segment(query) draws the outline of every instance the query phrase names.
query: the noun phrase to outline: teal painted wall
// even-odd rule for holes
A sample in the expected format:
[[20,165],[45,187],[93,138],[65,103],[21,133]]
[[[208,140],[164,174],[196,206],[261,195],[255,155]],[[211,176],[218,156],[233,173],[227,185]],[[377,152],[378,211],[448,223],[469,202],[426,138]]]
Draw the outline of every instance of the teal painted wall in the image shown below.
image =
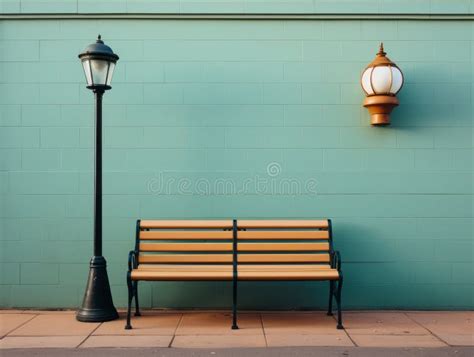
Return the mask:
[[[342,252],[345,273],[344,304],[347,308],[473,308],[472,164],[473,23],[468,21],[343,21],[81,20],[7,21],[0,22],[0,114],[1,270],[0,305],[4,307],[77,307],[82,299],[92,247],[93,96],[86,88],[77,54],[99,34],[121,56],[111,90],[105,97],[104,248],[116,305],[124,306],[126,297],[125,276],[127,252],[133,247],[134,223],[137,218],[332,217],[336,248]],[[360,106],[364,96],[359,84],[360,71],[372,60],[382,39],[389,55],[403,69],[407,81],[399,96],[401,105],[393,112],[391,128],[371,128],[367,111]],[[243,283],[240,298],[244,308],[326,308],[327,283]],[[141,303],[155,307],[229,307],[230,285],[222,283],[142,283]]]

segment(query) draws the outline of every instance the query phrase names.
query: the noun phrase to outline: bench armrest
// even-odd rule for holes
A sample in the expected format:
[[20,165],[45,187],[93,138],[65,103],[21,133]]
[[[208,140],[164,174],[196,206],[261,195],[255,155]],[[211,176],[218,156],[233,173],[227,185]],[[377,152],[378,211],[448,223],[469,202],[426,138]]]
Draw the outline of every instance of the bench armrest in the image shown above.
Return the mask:
[[128,258],[128,267],[129,271],[133,271],[132,270],[137,268],[138,265],[137,252],[133,250],[132,249],[129,253]]
[[331,254],[331,268],[336,269],[339,271],[341,271],[341,266],[342,262],[341,261],[340,252],[338,251],[333,251]]

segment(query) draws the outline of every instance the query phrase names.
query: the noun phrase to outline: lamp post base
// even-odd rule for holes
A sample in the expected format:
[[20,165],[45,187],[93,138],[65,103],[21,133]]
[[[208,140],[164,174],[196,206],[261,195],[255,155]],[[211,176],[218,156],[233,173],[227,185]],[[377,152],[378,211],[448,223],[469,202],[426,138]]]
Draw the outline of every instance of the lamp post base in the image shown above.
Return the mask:
[[82,306],[76,314],[76,320],[83,322],[103,322],[113,320],[119,318],[117,311],[114,307],[109,282],[106,267],[106,259],[102,256],[92,256],[90,263],[90,270],[86,289]]

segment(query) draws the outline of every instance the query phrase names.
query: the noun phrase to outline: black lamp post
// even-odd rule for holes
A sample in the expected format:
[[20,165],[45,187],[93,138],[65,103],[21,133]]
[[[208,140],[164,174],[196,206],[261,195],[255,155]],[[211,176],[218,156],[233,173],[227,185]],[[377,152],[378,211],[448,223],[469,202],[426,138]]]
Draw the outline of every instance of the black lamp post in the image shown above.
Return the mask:
[[119,317],[113,303],[106,267],[106,261],[102,254],[102,98],[105,91],[111,89],[111,81],[116,62],[119,58],[110,47],[106,46],[99,35],[97,41],[86,48],[79,56],[83,66],[87,82],[87,88],[93,90],[95,97],[95,114],[96,118],[95,129],[95,170],[94,199],[94,251],[90,263],[90,272],[82,306],[76,316],[77,320],[84,322],[100,322],[113,320]]

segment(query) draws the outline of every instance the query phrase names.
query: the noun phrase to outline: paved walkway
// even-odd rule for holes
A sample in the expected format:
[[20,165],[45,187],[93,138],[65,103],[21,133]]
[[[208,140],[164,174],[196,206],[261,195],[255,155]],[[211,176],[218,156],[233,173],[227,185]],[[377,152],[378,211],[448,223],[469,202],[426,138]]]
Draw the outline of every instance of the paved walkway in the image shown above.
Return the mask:
[[303,346],[362,347],[377,347],[388,348],[403,347],[448,348],[452,346],[474,346],[474,312],[345,312],[344,317],[345,330],[337,330],[335,320],[322,312],[257,312],[239,313],[239,330],[230,330],[231,319],[230,314],[225,312],[182,312],[144,311],[142,316],[132,318],[133,330],[124,330],[124,312],[119,320],[105,323],[83,323],[77,322],[73,311],[1,310],[0,315],[0,349],[25,348],[75,348],[82,349],[102,347],[127,347],[131,348],[144,347],[209,348],[213,349],[228,348],[291,347]]
[[243,357],[349,357],[454,357],[473,357],[474,347],[452,347],[430,348],[388,348],[366,347],[281,347],[269,348],[238,348],[216,349],[176,348],[92,348],[67,349],[57,348],[15,349],[3,350],[5,357],[23,357],[27,356],[44,357],[58,357],[71,356],[92,357],[158,357]]

